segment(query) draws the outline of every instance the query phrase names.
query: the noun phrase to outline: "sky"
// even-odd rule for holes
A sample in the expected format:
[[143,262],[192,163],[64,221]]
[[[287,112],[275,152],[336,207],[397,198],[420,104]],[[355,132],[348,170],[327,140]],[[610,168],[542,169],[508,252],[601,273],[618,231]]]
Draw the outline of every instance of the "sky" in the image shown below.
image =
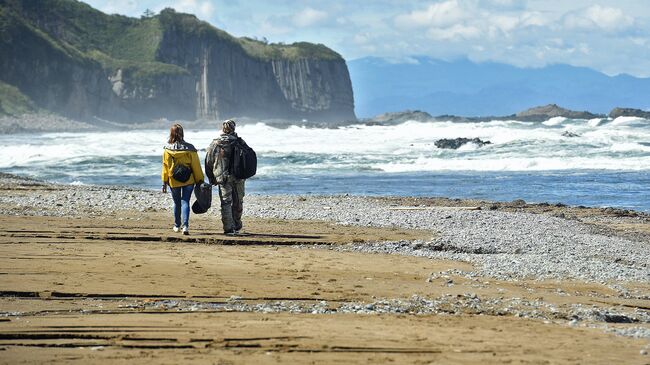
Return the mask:
[[302,1],[274,0],[84,0],[89,4],[107,13],[116,13],[131,16],[140,16],[146,8],[157,12],[167,7],[192,14],[236,36],[246,36],[286,43],[305,41],[325,44],[349,60],[370,56],[386,58],[394,62],[417,62],[412,56],[426,56],[447,60],[466,58],[476,62],[492,61],[505,63],[521,67],[538,67],[560,63],[589,67],[611,75],[624,73],[642,77],[650,77],[650,0],[606,0],[600,1],[578,0],[411,0],[306,0]]

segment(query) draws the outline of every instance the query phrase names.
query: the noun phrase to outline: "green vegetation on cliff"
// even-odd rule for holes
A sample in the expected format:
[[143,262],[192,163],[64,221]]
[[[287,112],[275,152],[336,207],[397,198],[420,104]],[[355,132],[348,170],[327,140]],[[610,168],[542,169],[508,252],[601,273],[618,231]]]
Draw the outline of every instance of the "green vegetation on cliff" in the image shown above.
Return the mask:
[[[105,14],[80,1],[74,0],[0,0],[0,12],[10,12],[13,16],[21,19],[24,25],[31,28],[54,46],[72,57],[83,59],[89,58],[99,62],[106,68],[112,71],[118,68],[128,68],[132,74],[138,77],[145,77],[157,74],[177,74],[181,72],[178,66],[157,62],[156,53],[166,31],[177,31],[187,36],[197,36],[206,40],[215,39],[228,42],[239,47],[249,56],[264,60],[277,59],[295,60],[304,58],[333,60],[342,59],[340,55],[323,45],[300,42],[289,45],[281,44],[273,44],[245,37],[237,38],[189,14],[179,13],[171,9],[165,9],[158,15],[152,17],[132,18],[120,15],[111,15]],[[39,29],[30,24],[38,24]]]
[[[2,113],[16,113],[34,106],[73,118],[84,119],[102,118],[125,121],[141,118],[213,118],[220,114],[305,118],[318,115],[333,118],[354,118],[352,93],[346,66],[342,56],[323,45],[301,42],[290,44],[274,44],[246,37],[237,38],[191,15],[165,9],[157,15],[150,13],[138,18],[105,14],[78,0],[0,0],[0,81],[16,88],[0,90],[10,97],[3,97]],[[325,66],[329,72],[318,72]],[[278,64],[270,61],[290,61]],[[332,62],[326,65],[319,61]]]
[[320,59],[331,60],[342,59],[341,55],[321,44],[316,44],[305,42],[299,42],[288,45],[279,43],[269,43],[247,37],[236,38],[224,31],[214,27],[208,23],[200,20],[195,16],[190,14],[178,13],[172,9],[166,8],[157,16],[165,30],[169,30],[180,31],[184,34],[205,38],[213,37],[241,47],[246,54],[252,57],[264,60],[268,60],[283,59],[287,60],[308,59]]
[[0,81],[0,115],[7,115],[16,116],[37,111],[37,109],[32,100],[23,94],[15,87]]
[[251,56],[266,60],[287,60],[310,59],[317,59],[332,60],[343,59],[340,55],[329,48],[321,44],[316,44],[305,42],[298,42],[290,45],[280,44],[268,44],[264,42],[245,37],[238,39],[245,51]]

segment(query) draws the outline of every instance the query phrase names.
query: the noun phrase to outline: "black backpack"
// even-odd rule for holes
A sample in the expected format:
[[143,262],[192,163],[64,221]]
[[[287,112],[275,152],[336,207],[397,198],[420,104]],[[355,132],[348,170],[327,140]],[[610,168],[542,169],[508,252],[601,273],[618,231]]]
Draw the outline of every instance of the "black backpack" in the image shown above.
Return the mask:
[[230,168],[231,166],[231,173],[238,179],[246,179],[256,175],[257,161],[256,154],[253,149],[248,146],[243,140],[242,138],[238,138],[236,142],[233,145]]
[[176,161],[172,156],[172,159],[174,166],[172,170],[172,176],[175,180],[180,182],[182,183],[187,182],[190,178],[192,174],[192,171],[190,167],[186,165],[178,163],[176,163]]

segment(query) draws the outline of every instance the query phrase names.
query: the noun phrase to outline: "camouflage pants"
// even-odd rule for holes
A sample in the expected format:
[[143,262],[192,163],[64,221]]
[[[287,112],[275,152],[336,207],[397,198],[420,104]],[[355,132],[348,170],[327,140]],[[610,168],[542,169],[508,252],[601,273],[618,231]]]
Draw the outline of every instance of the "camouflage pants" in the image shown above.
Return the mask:
[[224,232],[239,231],[242,227],[241,217],[243,212],[243,200],[245,193],[245,180],[240,180],[233,177],[228,177],[227,181],[219,185],[219,192],[221,207],[221,216]]

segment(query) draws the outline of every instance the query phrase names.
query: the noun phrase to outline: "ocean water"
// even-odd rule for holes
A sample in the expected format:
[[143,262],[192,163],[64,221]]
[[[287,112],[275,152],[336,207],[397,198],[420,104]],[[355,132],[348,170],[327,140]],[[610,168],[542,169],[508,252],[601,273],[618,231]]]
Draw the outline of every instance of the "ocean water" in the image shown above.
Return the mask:
[[[258,175],[248,181],[247,192],[265,194],[343,194],[389,196],[439,196],[507,201],[521,199],[531,202],[560,202],[573,205],[608,206],[650,211],[650,121],[638,118],[622,117],[615,119],[574,120],[558,117],[541,123],[500,120],[477,123],[431,122],[409,122],[387,126],[351,125],[332,129],[297,126],[277,128],[261,123],[238,126],[238,132],[258,154]],[[166,129],[119,132],[63,133],[8,135],[0,137],[5,157],[0,162],[0,171],[29,176],[50,181],[75,184],[123,185],[159,189],[162,148],[168,135]],[[493,143],[482,147],[468,143],[457,150],[438,149],[433,143],[440,138],[480,138]],[[187,141],[199,148],[202,160],[205,148],[217,134],[216,130],[190,130],[185,131]],[[567,132],[577,136],[567,137]]]

